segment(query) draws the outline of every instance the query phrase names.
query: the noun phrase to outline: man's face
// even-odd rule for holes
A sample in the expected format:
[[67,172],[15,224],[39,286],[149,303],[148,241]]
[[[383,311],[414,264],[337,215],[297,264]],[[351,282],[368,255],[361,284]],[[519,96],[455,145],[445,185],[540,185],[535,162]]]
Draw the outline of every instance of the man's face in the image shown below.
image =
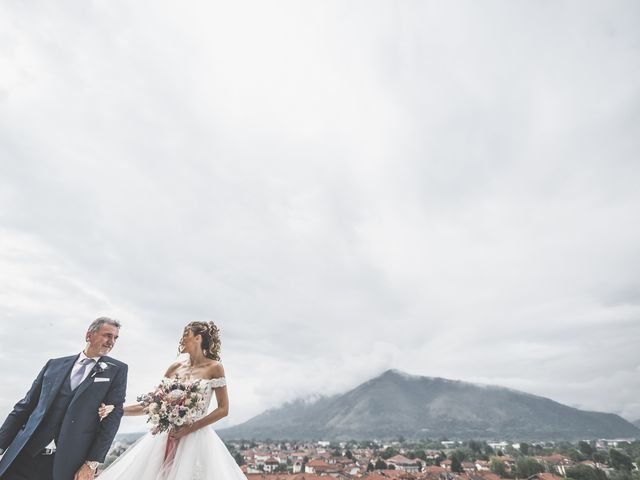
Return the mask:
[[107,355],[113,347],[118,338],[119,330],[117,327],[107,324],[102,324],[97,332],[87,332],[86,338],[87,340],[87,346],[84,353],[89,357],[95,357]]

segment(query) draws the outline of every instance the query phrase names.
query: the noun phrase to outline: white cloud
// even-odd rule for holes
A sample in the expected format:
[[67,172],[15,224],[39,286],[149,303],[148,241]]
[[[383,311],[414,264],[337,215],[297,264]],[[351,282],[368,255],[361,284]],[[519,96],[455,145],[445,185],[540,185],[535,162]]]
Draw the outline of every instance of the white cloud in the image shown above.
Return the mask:
[[[117,1],[32,9],[16,1],[0,6],[0,190],[3,358],[25,357],[20,367],[2,367],[12,386],[0,398],[0,408],[9,411],[45,358],[77,351],[87,323],[103,313],[118,317],[126,324],[114,353],[131,364],[130,399],[150,386],[172,360],[182,325],[194,319],[214,318],[222,326],[225,364],[231,380],[232,424],[293,397],[342,391],[388,367],[520,388],[572,404],[640,417],[632,374],[640,362],[631,339],[638,337],[640,229],[634,220],[638,207],[639,34],[633,20],[634,3],[608,4],[474,4],[278,3],[195,4],[183,9],[160,1],[151,10]],[[24,354],[29,341],[38,346]]]

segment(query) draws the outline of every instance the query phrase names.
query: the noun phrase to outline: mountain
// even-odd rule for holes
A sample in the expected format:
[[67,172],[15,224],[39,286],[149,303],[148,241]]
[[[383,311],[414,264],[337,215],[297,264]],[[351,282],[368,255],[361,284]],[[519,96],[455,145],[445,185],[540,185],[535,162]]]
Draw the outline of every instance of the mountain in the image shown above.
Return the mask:
[[633,424],[634,425],[639,428],[640,428],[640,419],[636,420],[632,422]]
[[396,438],[401,435],[407,438],[520,439],[560,440],[565,439],[640,437],[640,429],[615,414],[584,411],[563,405],[549,399],[497,386],[487,386],[438,378],[409,375],[395,370],[390,370],[343,394],[321,398],[311,402],[299,400],[288,403],[279,408],[268,410],[244,423],[218,432],[225,439],[380,439]]

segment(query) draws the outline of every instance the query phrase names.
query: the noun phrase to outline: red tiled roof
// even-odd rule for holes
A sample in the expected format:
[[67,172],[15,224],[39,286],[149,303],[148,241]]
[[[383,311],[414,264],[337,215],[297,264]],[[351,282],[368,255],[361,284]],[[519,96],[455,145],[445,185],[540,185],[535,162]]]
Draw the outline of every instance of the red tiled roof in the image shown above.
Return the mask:
[[399,454],[392,457],[387,460],[387,463],[401,464],[408,465],[414,465],[418,462],[416,460],[412,460],[402,455]]
[[543,480],[564,480],[563,477],[558,476],[551,473],[540,473],[536,475],[538,479]]
[[293,474],[268,474],[259,473],[255,474],[246,474],[248,480],[327,480],[328,477],[318,475],[314,474],[303,473]]
[[486,480],[501,480],[501,477],[498,475],[492,472],[481,472],[477,474],[481,476]]
[[444,467],[438,466],[428,466],[423,470],[426,472],[443,473],[447,471]]
[[536,459],[550,463],[562,463],[565,459],[564,455],[558,454],[554,454],[552,455],[540,457],[536,457]]
[[397,469],[386,469],[377,471],[379,472],[388,479],[390,478],[395,479],[401,478],[404,479],[414,479],[416,475]]

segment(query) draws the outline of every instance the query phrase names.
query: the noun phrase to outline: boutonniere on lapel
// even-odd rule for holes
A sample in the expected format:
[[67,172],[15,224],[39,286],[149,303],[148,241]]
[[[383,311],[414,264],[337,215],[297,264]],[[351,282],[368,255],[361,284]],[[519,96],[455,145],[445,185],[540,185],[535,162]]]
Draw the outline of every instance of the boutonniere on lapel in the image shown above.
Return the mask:
[[98,362],[94,368],[91,377],[95,377],[95,375],[102,373],[109,368],[109,365],[105,362]]

